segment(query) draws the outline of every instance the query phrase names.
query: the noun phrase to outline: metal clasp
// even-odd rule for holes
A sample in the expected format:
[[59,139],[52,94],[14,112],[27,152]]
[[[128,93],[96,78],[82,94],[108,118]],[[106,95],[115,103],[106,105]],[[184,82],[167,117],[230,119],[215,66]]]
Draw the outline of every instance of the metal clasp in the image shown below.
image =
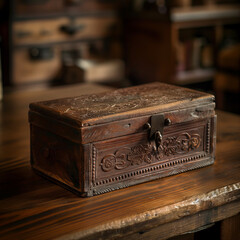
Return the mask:
[[146,126],[150,131],[149,135],[149,139],[150,141],[155,143],[156,151],[160,145],[161,145],[162,140],[162,136],[164,127],[164,115],[162,114],[156,114],[151,117],[150,124],[148,123],[147,122]]

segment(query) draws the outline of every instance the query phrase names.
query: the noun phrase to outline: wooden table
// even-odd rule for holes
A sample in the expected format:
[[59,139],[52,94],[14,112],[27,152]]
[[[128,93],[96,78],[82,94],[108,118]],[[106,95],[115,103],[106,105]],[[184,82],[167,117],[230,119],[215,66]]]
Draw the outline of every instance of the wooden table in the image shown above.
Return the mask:
[[[240,213],[240,116],[218,111],[218,128],[216,161],[214,165],[200,169],[146,183],[90,198],[80,198],[68,191],[40,177],[32,171],[29,163],[30,159],[29,148],[29,132],[27,119],[28,103],[34,101],[103,91],[107,89],[96,85],[78,85],[76,86],[29,92],[17,92],[5,95],[3,101],[0,105],[0,188],[0,239],[84,239],[165,239],[182,234],[186,234],[176,239],[202,239],[200,237],[205,235],[209,236],[210,232],[215,233],[215,239],[221,235],[222,239],[239,239]],[[212,226],[206,230],[195,232],[208,226]],[[208,225],[217,222],[214,226]]]

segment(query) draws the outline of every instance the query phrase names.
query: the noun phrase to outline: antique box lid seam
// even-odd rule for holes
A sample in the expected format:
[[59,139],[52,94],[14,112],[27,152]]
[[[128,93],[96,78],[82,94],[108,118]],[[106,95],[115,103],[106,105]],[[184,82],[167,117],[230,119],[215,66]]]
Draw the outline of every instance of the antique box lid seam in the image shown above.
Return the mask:
[[[149,120],[153,114],[149,114],[141,116],[130,118],[104,123],[98,124],[91,126],[76,127],[69,124],[67,122],[61,121],[63,119],[56,119],[51,116],[47,116],[38,112],[30,111],[29,114],[29,122],[34,125],[40,127],[53,133],[57,134],[74,142],[83,144],[110,139],[112,138],[134,134],[146,130],[144,127]],[[187,121],[192,121],[202,119],[208,117],[212,117],[215,113],[214,109],[215,103],[209,103],[211,104],[206,104],[196,107],[180,109],[176,111],[166,111],[162,113],[166,116],[170,116],[173,117],[177,115],[178,117],[182,116],[180,121],[176,119],[171,124],[182,124]],[[114,128],[115,125],[118,130],[111,133],[108,137],[110,129]],[[139,129],[139,124],[141,125],[141,129]],[[119,129],[121,125],[122,129]],[[137,123],[135,127],[135,123]]]
[[30,104],[30,111],[36,112],[54,118],[74,127],[80,128],[86,126],[106,123],[114,121],[149,115],[168,111],[177,110],[200,106],[214,102],[214,96],[210,94],[204,93],[167,84],[159,83],[152,83],[134,87],[132,87],[109,92],[92,95],[84,95],[77,97],[65,98]]

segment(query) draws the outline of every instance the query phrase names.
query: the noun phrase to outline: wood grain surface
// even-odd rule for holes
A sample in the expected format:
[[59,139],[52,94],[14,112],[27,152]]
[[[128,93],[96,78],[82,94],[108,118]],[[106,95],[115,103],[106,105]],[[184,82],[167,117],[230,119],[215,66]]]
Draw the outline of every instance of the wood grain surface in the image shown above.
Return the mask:
[[209,224],[235,215],[240,212],[240,116],[218,111],[218,125],[216,161],[214,165],[189,172],[146,183],[90,198],[80,198],[68,191],[42,178],[34,173],[30,167],[29,138],[29,129],[27,118],[28,104],[35,101],[79,95],[85,93],[101,92],[108,89],[93,85],[81,85],[71,87],[31,92],[17,92],[5,95],[0,107],[1,114],[0,119],[0,215],[0,239],[121,239],[164,239],[195,230]]
[[[31,110],[60,120],[77,127],[92,125],[141,116],[151,115],[157,113],[168,112],[174,110],[181,110],[192,107],[196,107],[197,111],[204,112],[204,111],[197,108],[203,108],[203,105],[211,105],[214,101],[214,96],[210,94],[205,93],[194,90],[158,82],[148,84],[144,84],[137,86],[115,90],[110,92],[95,94],[90,96],[84,95],[78,97],[61,99],[57,99],[50,101],[44,101],[32,103],[29,105]],[[215,106],[211,106],[212,109]]]

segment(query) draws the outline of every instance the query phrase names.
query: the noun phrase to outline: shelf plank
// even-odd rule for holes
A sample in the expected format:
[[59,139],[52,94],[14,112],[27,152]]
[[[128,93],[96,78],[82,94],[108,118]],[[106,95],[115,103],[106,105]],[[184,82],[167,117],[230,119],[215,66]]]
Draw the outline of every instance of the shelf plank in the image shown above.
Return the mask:
[[170,17],[173,22],[198,21],[201,20],[207,20],[205,19],[211,20],[222,19],[235,18],[239,18],[240,14],[240,5],[238,4],[236,5],[223,5],[219,6],[219,5],[199,7],[178,8],[173,9],[171,13]]
[[174,83],[180,85],[190,84],[203,82],[211,80],[214,76],[215,74],[215,70],[213,69],[194,69],[196,70],[182,71],[178,72],[174,80]]

